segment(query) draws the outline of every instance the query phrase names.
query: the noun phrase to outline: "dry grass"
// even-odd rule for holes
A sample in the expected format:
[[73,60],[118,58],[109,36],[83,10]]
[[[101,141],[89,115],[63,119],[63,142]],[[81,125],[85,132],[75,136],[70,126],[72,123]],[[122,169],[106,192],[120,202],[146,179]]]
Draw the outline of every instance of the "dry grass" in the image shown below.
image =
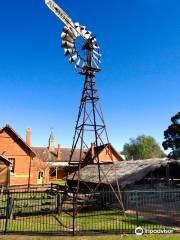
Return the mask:
[[50,240],[48,239],[57,240],[97,240],[95,239],[104,240],[115,240],[119,239],[132,240],[139,240],[137,239],[146,240],[162,240],[160,239],[167,240],[178,240],[180,239],[180,235],[145,235],[141,237],[140,237],[133,235],[112,235],[108,236],[104,235],[94,236],[77,236],[73,237],[63,236],[36,236],[18,235],[10,235],[2,236],[1,234],[0,239],[1,240]]

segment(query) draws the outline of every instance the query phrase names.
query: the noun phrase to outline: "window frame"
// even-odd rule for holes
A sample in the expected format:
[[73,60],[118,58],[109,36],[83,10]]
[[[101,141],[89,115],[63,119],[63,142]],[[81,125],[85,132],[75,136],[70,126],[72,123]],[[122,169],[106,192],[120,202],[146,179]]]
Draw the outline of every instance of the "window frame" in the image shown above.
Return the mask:
[[8,158],[8,159],[11,163],[10,168],[10,172],[13,173],[15,172],[15,160],[17,159],[13,158]]

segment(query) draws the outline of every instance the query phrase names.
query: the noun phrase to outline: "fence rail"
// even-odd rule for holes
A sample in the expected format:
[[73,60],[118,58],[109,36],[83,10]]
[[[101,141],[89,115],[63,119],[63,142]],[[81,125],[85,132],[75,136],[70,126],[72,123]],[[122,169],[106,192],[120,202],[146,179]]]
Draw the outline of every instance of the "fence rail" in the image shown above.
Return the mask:
[[[0,200],[0,232],[5,234],[10,233],[28,233],[70,235],[81,234],[116,233],[120,234],[127,233],[134,233],[136,227],[140,226],[144,229],[151,230],[167,230],[180,231],[180,189],[165,191],[122,191],[122,199],[125,210],[124,212],[117,199],[115,193],[110,191],[104,191],[91,193],[83,192],[77,195],[75,191],[64,192],[62,186],[55,185],[47,186],[31,186],[31,188],[23,186],[17,188],[13,187],[1,191]],[[83,206],[78,212],[78,206]]]

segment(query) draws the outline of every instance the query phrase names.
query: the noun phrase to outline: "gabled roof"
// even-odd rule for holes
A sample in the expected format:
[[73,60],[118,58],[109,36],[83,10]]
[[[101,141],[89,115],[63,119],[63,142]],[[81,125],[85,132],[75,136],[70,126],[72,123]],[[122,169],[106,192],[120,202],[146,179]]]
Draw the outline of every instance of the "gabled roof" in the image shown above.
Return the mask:
[[11,165],[11,161],[3,156],[4,155],[0,155],[0,160],[4,162],[9,165],[10,163]]
[[6,131],[7,132],[15,139],[16,139],[16,142],[20,143],[22,147],[31,157],[35,157],[36,155],[35,153],[29,145],[27,144],[26,143],[17,133],[10,125],[6,124],[5,126],[0,129],[0,132]]
[[[111,151],[112,152],[116,155],[119,160],[119,161],[124,160],[120,155],[110,143],[106,144],[104,144],[100,146],[96,147],[95,146],[95,151],[98,156],[104,149],[108,149],[106,150],[110,149]],[[88,151],[86,156],[85,157],[84,161],[86,162],[90,162],[94,160],[96,156],[95,155],[94,159],[91,159],[91,147]]]
[[[57,148],[55,148],[55,152],[49,151],[48,147],[32,147],[33,150],[39,158],[47,162],[59,162],[59,160],[57,158]],[[71,148],[60,148],[61,156],[60,162],[69,162],[70,154],[71,152]],[[72,161],[74,162],[78,162],[79,160],[79,149],[76,149],[73,155]]]
[[[54,152],[50,151],[49,151],[48,147],[32,147],[33,151],[36,153],[37,157],[47,162],[69,162],[70,155],[71,151],[71,148],[60,148],[61,158],[59,161],[57,158],[57,149],[56,147]],[[100,154],[103,150],[109,146],[114,154],[120,159],[118,160],[123,160],[123,159],[119,154],[112,146],[111,144],[106,144],[98,147],[98,154]],[[72,162],[74,162],[78,163],[79,161],[80,153],[80,149],[75,149],[75,150],[72,157]],[[89,162],[92,160],[91,157],[91,149],[89,149],[87,153],[84,153],[85,156],[84,161],[88,163]]]

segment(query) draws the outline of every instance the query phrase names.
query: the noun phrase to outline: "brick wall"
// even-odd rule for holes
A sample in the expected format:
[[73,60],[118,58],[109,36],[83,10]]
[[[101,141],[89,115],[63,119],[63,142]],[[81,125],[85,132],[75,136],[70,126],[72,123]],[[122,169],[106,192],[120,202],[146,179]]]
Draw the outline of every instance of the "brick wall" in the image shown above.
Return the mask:
[[[101,153],[100,151],[99,158],[100,163],[112,163],[112,161],[115,162],[117,162],[121,160],[123,160],[118,156],[117,155],[114,151],[110,150],[109,151],[111,151],[111,156],[107,149],[105,147],[102,151]],[[97,160],[94,160],[94,163],[97,163]]]
[[30,161],[31,161],[30,182],[30,184],[37,184],[38,174],[39,171],[45,171],[45,175],[44,182],[47,183],[49,182],[49,171],[47,167],[46,169],[45,163],[36,157],[32,159],[30,157],[28,152],[22,147],[20,142],[15,138],[10,135],[11,134],[4,131],[0,133],[0,154],[6,157],[7,158],[15,158],[14,172],[10,172],[10,185],[23,184],[28,184],[29,180],[29,173]]

